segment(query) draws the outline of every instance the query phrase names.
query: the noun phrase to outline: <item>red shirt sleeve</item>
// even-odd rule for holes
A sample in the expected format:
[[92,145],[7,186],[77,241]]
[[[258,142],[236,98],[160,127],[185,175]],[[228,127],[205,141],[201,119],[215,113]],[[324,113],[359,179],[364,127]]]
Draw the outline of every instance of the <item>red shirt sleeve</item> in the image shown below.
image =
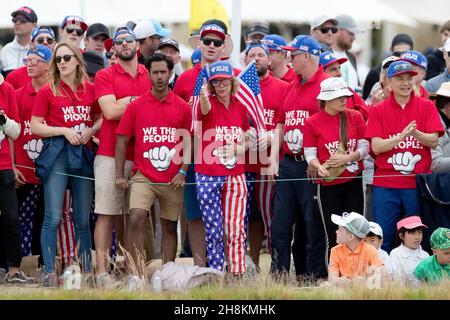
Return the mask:
[[303,129],[303,143],[304,147],[317,147],[317,141],[316,136],[314,132],[314,128],[312,123],[311,123],[310,119],[307,119],[305,123],[305,127]]
[[104,69],[100,71],[96,74],[95,81],[95,100],[97,100],[101,97],[107,95],[114,95],[115,97],[115,92],[112,79],[111,80],[110,71],[111,66],[110,68]]
[[20,122],[18,110],[17,105],[17,101],[14,89],[11,85],[7,83],[2,83],[7,87],[8,105],[7,110],[5,110],[6,115],[12,120],[13,120],[19,123]]
[[121,119],[117,129],[116,132],[117,135],[121,135],[131,137],[135,135],[136,110],[137,106],[139,105],[138,102],[131,102],[133,103],[129,104],[126,110]]
[[364,136],[369,140],[375,137],[382,137],[382,122],[380,116],[380,109],[381,105],[372,108],[372,110],[369,115],[368,121]]
[[47,87],[45,87],[38,91],[38,92],[36,96],[33,108],[33,112],[32,115],[34,116],[43,117],[45,118],[47,116],[49,108],[49,102],[50,104],[49,97],[49,93],[52,91]]

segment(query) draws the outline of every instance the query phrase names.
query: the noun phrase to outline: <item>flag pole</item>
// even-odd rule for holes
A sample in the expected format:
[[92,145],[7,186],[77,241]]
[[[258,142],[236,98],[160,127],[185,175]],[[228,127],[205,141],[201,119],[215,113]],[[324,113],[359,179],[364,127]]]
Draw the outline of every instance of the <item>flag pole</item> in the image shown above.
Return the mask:
[[231,59],[234,63],[234,65],[239,65],[239,60],[241,49],[240,47],[241,45],[241,0],[232,0],[232,6],[231,29],[231,35],[233,43],[233,51],[231,55]]

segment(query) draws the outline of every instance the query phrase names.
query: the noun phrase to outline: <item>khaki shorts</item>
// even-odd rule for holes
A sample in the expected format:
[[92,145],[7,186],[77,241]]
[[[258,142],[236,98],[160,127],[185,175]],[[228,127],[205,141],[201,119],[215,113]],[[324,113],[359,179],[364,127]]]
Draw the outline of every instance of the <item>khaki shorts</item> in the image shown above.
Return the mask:
[[[127,191],[116,187],[115,180],[116,175],[115,168],[115,158],[100,155],[95,157],[94,165],[95,187],[95,213],[105,215],[121,215],[123,212],[128,213],[129,195]],[[129,179],[131,176],[133,165],[132,161],[127,160],[125,163],[125,178]]]
[[130,188],[130,210],[135,209],[141,209],[147,211],[149,211],[157,198],[160,204],[160,217],[170,221],[178,221],[180,215],[183,207],[183,196],[184,188],[173,189],[167,185],[150,185],[151,181],[140,172],[138,170],[132,178],[132,184]]

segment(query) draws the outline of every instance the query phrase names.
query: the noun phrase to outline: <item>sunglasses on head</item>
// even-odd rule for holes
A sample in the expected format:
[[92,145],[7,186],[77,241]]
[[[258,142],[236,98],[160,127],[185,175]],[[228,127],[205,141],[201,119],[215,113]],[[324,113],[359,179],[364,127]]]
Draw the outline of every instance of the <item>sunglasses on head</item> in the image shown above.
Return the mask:
[[333,34],[337,33],[338,29],[335,27],[321,27],[320,29],[321,33],[325,34],[329,32],[331,30]]
[[39,44],[43,44],[45,42],[49,43],[47,44],[52,44],[56,41],[52,38],[48,37],[44,37],[40,38],[36,40]]
[[82,36],[84,34],[84,30],[82,29],[70,27],[68,27],[67,26],[66,31],[68,34],[72,34],[75,31],[77,35],[78,36]]
[[129,44],[133,43],[136,40],[131,35],[127,35],[127,36],[121,38],[117,38],[114,40],[114,44],[117,45],[121,45],[125,42]]
[[73,56],[74,58],[75,56],[76,55],[71,55],[67,54],[63,56],[56,56],[55,59],[57,64],[61,63],[63,59],[66,62],[70,62]]
[[221,47],[224,43],[224,41],[217,39],[203,38],[201,40],[204,45],[208,46],[212,43],[213,43],[215,47]]
[[15,23],[19,22],[20,23],[22,24],[30,22],[30,21],[25,18],[18,19],[16,18],[12,18],[12,22]]

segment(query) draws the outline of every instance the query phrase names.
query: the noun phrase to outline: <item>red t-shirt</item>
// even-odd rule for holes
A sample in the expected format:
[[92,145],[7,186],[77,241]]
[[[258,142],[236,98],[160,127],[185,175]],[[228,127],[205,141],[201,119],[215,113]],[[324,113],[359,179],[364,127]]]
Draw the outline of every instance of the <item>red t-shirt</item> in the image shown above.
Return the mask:
[[[16,91],[17,103],[21,128],[21,133],[18,139],[14,142],[15,150],[15,160],[16,164],[32,168],[35,168],[34,160],[39,156],[42,149],[42,137],[32,134],[30,125],[34,102],[37,94],[31,83],[29,83]],[[41,184],[33,169],[18,167],[18,168],[23,174],[29,184]]]
[[288,70],[280,79],[288,83],[295,82],[299,81],[298,80],[298,76],[295,72],[292,67],[288,66]]
[[347,108],[356,110],[360,112],[366,122],[368,117],[369,111],[364,101],[361,96],[354,91],[354,90],[349,87],[348,88],[353,94],[354,95],[347,98],[347,102],[346,104]]
[[[275,129],[277,125],[276,121],[280,116],[288,83],[270,75],[260,81],[261,94],[264,108],[264,118],[267,132]],[[245,170],[247,172],[258,172],[262,166],[267,168],[268,161],[270,154],[270,147],[268,150],[260,152],[259,156],[256,159],[256,153],[250,158],[247,151]],[[255,162],[257,159],[257,164],[250,164]]]
[[[332,116],[323,109],[306,120],[304,130],[304,147],[317,147],[317,158],[322,165],[325,162],[335,153],[339,146],[340,142],[340,114]],[[362,116],[358,111],[347,109],[345,111],[347,122],[347,134],[348,142],[347,147],[348,153],[354,152],[357,148],[357,143],[359,139],[364,139],[365,129],[366,124]],[[324,185],[335,185],[350,181],[352,177],[357,176],[363,168],[363,161],[356,161],[347,164],[347,168],[339,177],[350,177],[347,179],[337,179],[330,182],[324,181],[320,182]]]
[[98,114],[98,108],[94,96],[94,85],[88,81],[85,84],[85,89],[81,84],[77,89],[76,96],[68,84],[61,81],[60,89],[61,95],[55,97],[48,84],[40,89],[36,96],[32,114],[35,116],[44,118],[48,126],[67,127],[81,132],[86,127],[92,127],[94,119],[94,115]]
[[231,141],[235,143],[241,142],[244,138],[244,134],[249,128],[249,121],[246,108],[233,95],[228,109],[214,96],[210,96],[211,109],[207,115],[203,115],[201,111],[198,111],[198,117],[201,122],[201,148],[198,149],[195,160],[195,171],[201,174],[212,176],[226,176],[244,174],[244,167],[245,157],[234,158],[226,164],[221,163],[221,161],[216,155],[215,149],[226,144],[226,141]]
[[[417,125],[417,129],[425,133],[429,133],[438,132],[441,137],[444,132],[439,115],[435,106],[432,101],[411,94],[411,99],[406,105],[404,109],[397,103],[392,92],[390,98],[374,106],[370,112],[365,135],[369,140],[375,137],[383,139],[387,139],[400,133],[411,121],[416,120]],[[392,150],[378,155],[375,160],[375,173],[373,185],[388,188],[397,188],[401,189],[416,188],[415,177],[409,174],[430,173],[431,159],[431,152],[429,147],[424,146],[410,135]],[[392,177],[378,177],[376,176],[396,175]]]
[[116,133],[120,135],[131,137],[135,137],[135,143],[134,154],[135,168],[138,170],[152,182],[161,183],[169,183],[177,173],[182,164],[182,152],[183,145],[181,131],[185,131],[185,134],[190,135],[190,129],[192,120],[190,107],[187,103],[170,91],[168,96],[164,100],[160,101],[149,91],[128,106],[121,120]]
[[422,86],[420,86],[420,97],[428,99],[429,98],[429,94],[427,90],[427,89]]
[[[13,88],[9,83],[3,82],[0,86],[0,108],[7,117],[19,123],[19,119],[16,100],[15,93]],[[12,160],[11,156],[9,140],[3,132],[3,130],[0,130],[0,170],[8,170],[12,169]]]
[[[107,68],[97,72],[95,79],[95,99],[97,100],[103,96],[110,95],[114,95],[117,101],[128,96],[140,96],[147,92],[151,87],[151,83],[146,69],[143,65],[138,65],[138,71],[135,78],[132,78],[130,74],[126,72],[120,64],[116,64]],[[98,135],[100,142],[99,148],[97,154],[111,157],[115,157],[116,135],[116,131],[119,124],[119,120],[109,120],[104,117],[102,127]],[[134,141],[130,141],[126,157],[127,160],[133,160],[133,147]]]
[[26,84],[31,83],[32,79],[28,76],[27,66],[23,66],[9,73],[6,78],[5,81],[12,85],[13,88],[17,90],[25,86]]
[[315,74],[306,82],[301,85],[299,77],[297,82],[291,82],[287,88],[282,112],[277,122],[283,124],[284,124],[284,136],[283,151],[290,155],[303,154],[303,128],[305,124],[305,120],[319,111],[320,106],[317,97],[320,92],[320,83],[330,77],[324,72],[322,67],[319,67]]

